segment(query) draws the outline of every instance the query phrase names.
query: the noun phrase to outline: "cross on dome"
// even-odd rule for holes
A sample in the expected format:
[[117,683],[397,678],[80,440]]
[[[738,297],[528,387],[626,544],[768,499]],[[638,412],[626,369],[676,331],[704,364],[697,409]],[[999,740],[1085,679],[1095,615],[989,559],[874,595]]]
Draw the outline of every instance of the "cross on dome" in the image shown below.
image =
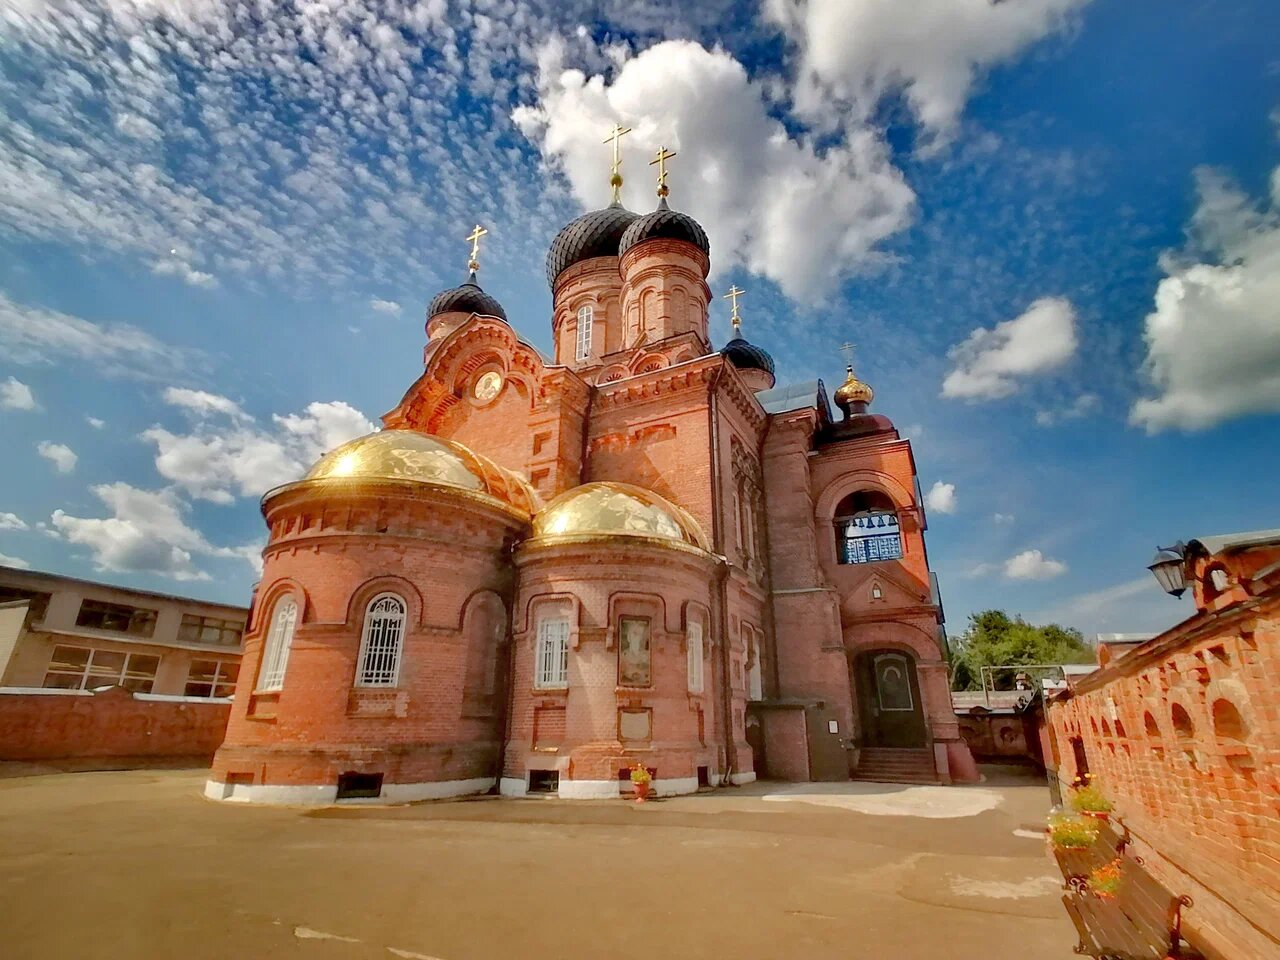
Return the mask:
[[613,189],[613,203],[620,203],[620,192],[623,181],[620,172],[621,161],[620,146],[620,138],[626,134],[631,132],[631,128],[624,128],[619,124],[615,122],[610,133],[602,143],[612,143],[612,163],[610,183]]
[[746,292],[733,285],[727,293],[721,299],[730,299],[732,303],[731,322],[736,333],[738,332],[741,324],[741,320],[738,303],[738,298]]
[[477,224],[470,235],[465,238],[472,245],[468,265],[468,269],[473,273],[479,269],[478,256],[480,239],[488,233],[488,230]]
[[665,146],[660,146],[656,152],[655,159],[650,161],[649,165],[658,165],[658,188],[657,192],[660,197],[666,197],[669,192],[666,182],[667,174],[665,162],[677,156],[676,152],[668,151]]

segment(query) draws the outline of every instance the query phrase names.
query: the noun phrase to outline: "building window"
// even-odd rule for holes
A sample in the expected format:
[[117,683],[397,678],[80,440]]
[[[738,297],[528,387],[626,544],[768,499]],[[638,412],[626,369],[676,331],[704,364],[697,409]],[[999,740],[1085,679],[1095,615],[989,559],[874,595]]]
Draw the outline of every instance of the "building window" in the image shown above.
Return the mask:
[[698,622],[689,622],[687,629],[686,643],[687,647],[687,667],[688,691],[692,693],[702,693],[704,688],[704,666],[703,633],[702,624]]
[[233,647],[238,647],[241,642],[244,626],[244,622],[189,614],[183,614],[178,636],[180,642]]
[[568,657],[569,621],[565,618],[553,618],[540,621],[538,627],[535,678],[534,686],[538,688],[562,688],[568,685],[567,667]]
[[157,614],[156,610],[141,608],[85,598],[82,602],[76,621],[77,626],[147,637],[153,636]]
[[759,643],[759,634],[753,630],[750,634],[747,647],[747,695],[749,700],[758,701],[763,699],[762,678]]
[[42,621],[45,615],[51,597],[50,593],[29,590],[18,588],[0,586],[0,604],[15,601],[27,601],[29,611],[28,616],[31,623]]
[[590,358],[592,350],[593,316],[593,308],[589,306],[583,306],[578,310],[577,317],[576,350],[576,360],[583,361]]
[[623,686],[646,687],[651,686],[651,662],[650,621],[646,618],[624,618],[620,620],[619,635],[619,684]]
[[367,610],[364,623],[356,686],[396,686],[404,634],[406,608],[403,600],[393,595],[384,595],[373,599]]
[[94,690],[116,686],[122,686],[131,692],[146,693],[152,692],[159,661],[159,656],[59,645],[55,649],[42,686],[51,689]]
[[184,693],[188,697],[230,697],[234,692],[235,684],[238,677],[239,665],[233,661],[221,660],[194,660],[190,663]]
[[298,605],[292,597],[286,596],[277,603],[263,654],[257,689],[262,692],[273,692],[282,689],[289,654],[298,616]]

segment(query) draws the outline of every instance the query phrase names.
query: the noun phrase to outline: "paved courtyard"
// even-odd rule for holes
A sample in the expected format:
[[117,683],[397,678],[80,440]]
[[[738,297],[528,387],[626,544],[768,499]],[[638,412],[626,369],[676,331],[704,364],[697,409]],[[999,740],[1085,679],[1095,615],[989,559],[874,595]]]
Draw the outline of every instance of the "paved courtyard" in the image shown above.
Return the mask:
[[347,806],[314,811],[217,804],[201,799],[202,770],[32,774],[11,768],[0,782],[0,941],[11,958],[251,958],[467,960],[506,958],[852,958],[980,960],[1067,960],[1075,941],[1038,831],[1048,802],[1044,784],[1000,768],[989,768],[987,782],[977,787],[909,787],[874,784],[765,784],[649,803],[489,799],[388,808]]

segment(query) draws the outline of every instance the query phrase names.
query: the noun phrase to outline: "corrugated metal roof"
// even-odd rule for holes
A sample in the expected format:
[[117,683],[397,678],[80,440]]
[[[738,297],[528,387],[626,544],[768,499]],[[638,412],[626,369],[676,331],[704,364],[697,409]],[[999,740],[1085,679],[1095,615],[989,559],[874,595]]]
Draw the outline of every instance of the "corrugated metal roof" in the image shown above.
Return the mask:
[[818,395],[823,389],[822,383],[819,379],[790,385],[786,385],[757,393],[756,397],[767,413],[772,414],[807,408],[818,408]]
[[1280,543],[1280,529],[1270,529],[1257,531],[1211,536],[1192,539],[1191,544],[1198,544],[1211,556],[1227,550],[1240,549],[1247,547],[1275,543]]

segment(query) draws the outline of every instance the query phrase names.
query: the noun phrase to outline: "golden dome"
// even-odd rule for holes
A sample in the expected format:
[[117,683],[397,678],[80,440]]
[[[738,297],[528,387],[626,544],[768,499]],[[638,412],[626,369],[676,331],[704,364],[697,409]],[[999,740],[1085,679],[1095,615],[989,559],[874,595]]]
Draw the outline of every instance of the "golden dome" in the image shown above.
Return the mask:
[[630,484],[610,481],[588,483],[571,489],[553,499],[533,520],[533,535],[535,539],[550,540],[608,536],[638,537],[679,543],[707,550],[708,543],[696,520],[684,510],[652,491]]
[[380,480],[413,481],[439,487],[450,487],[497,500],[527,514],[532,514],[541,507],[541,501],[530,485],[520,477],[453,441],[412,430],[381,430],[342,444],[322,457],[305,476],[305,481]]
[[835,392],[834,396],[836,404],[843,410],[855,403],[869,404],[873,400],[874,392],[870,386],[855,377],[851,364],[846,367],[846,380]]

